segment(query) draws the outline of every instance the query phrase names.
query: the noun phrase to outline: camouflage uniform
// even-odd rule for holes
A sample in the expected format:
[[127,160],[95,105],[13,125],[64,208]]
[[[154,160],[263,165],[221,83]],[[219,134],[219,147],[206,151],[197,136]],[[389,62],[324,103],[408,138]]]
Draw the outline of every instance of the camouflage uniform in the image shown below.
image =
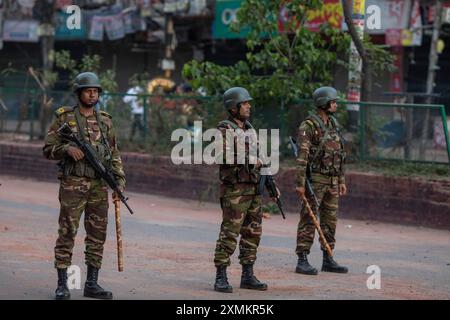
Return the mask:
[[[227,152],[234,152],[226,142],[226,129],[238,129],[236,122],[231,117],[229,119],[219,123],[218,128],[222,133],[224,141],[223,155],[224,159],[224,164],[220,165],[220,178],[221,182],[220,195],[220,201],[223,212],[223,220],[221,225],[219,237],[216,244],[214,263],[216,267],[230,265],[230,257],[235,251],[237,244],[237,236],[241,235],[239,246],[240,253],[239,256],[240,264],[245,265],[253,265],[256,259],[257,249],[259,245],[262,231],[262,226],[261,195],[258,194],[258,183],[260,174],[260,170],[255,165],[249,164],[249,159],[248,144],[246,141],[246,155],[245,164],[225,164],[225,157]],[[250,123],[246,120],[244,132],[252,128]]]
[[[339,193],[338,184],[345,184],[344,171],[345,153],[343,144],[343,140],[339,132],[336,120],[333,116],[329,115],[329,121],[325,125],[317,113],[309,116],[299,127],[298,140],[300,150],[297,160],[298,175],[297,176],[297,187],[304,187],[308,163],[311,169],[311,175],[312,187],[320,205],[318,209],[313,197],[306,192],[306,196],[311,207],[315,214],[320,213],[320,225],[326,239],[332,250],[335,244],[335,232],[336,228]],[[299,254],[305,251],[309,254],[310,249],[313,243],[315,231],[315,227],[311,219],[308,214],[305,206],[303,206],[297,234],[297,242],[296,253]]]
[[86,247],[85,256],[86,264],[99,269],[102,262],[103,248],[106,237],[108,214],[108,193],[106,183],[96,175],[94,171],[84,158],[77,162],[67,155],[67,149],[72,144],[61,140],[56,131],[66,122],[76,134],[84,133],[79,137],[92,144],[103,164],[110,167],[119,185],[124,189],[125,177],[113,127],[110,115],[103,111],[98,112],[94,111],[94,115],[86,117],[81,114],[78,107],[61,107],[56,112],[56,117],[48,131],[43,152],[48,159],[55,160],[60,160],[60,171],[58,177],[61,181],[59,192],[60,209],[58,237],[55,248],[55,268],[64,269],[71,265],[72,251],[82,212],[85,212],[84,222],[86,233],[85,243]]

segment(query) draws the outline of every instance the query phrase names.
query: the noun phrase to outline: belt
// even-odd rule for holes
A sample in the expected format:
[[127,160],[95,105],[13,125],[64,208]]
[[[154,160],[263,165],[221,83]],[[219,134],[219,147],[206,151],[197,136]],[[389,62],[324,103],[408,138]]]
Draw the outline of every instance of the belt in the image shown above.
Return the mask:
[[318,181],[322,183],[328,183],[333,185],[337,185],[339,180],[339,176],[335,176],[325,175],[320,173],[316,173],[314,171],[311,175],[312,180],[314,181]]

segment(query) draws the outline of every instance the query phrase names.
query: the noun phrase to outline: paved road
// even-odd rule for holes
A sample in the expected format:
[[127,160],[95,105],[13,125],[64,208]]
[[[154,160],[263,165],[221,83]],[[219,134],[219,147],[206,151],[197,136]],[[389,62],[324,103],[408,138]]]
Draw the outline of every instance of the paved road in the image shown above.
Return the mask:
[[[336,259],[349,267],[350,273],[345,275],[320,273],[317,277],[295,274],[296,257],[294,253],[298,214],[288,214],[284,221],[277,215],[263,221],[263,236],[255,269],[258,277],[269,284],[269,292],[257,292],[239,289],[240,270],[236,252],[233,258],[229,278],[236,291],[232,294],[223,294],[212,291],[215,272],[212,260],[216,237],[218,233],[221,215],[218,205],[212,203],[200,204],[195,201],[132,193],[129,202],[136,211],[132,217],[126,211],[122,212],[125,264],[125,272],[117,273],[113,208],[110,209],[110,221],[103,268],[100,273],[100,282],[104,287],[113,291],[116,299],[393,299],[450,299],[450,231],[430,229],[372,222],[341,219],[338,225]],[[58,184],[19,179],[14,177],[0,176],[0,278],[0,299],[52,299],[56,283],[56,273],[53,267],[53,248],[57,233],[58,204],[57,199]],[[73,263],[81,267],[83,282],[85,278],[83,250],[84,229],[80,228],[75,247]],[[369,265],[378,265],[381,270],[381,289],[368,290],[366,283],[369,276],[366,272]],[[321,267],[321,253],[316,243],[309,258],[314,266]],[[81,290],[73,289],[72,299],[83,299]]]

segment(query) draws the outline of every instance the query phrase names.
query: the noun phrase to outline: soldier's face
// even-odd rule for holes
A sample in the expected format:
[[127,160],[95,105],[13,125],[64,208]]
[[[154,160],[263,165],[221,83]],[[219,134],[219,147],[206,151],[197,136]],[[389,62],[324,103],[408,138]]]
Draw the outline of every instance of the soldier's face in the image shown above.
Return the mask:
[[80,95],[80,100],[84,107],[94,107],[98,101],[99,97],[99,93],[98,88],[86,88],[81,90]]
[[240,117],[244,119],[249,119],[250,115],[251,111],[250,113],[251,106],[249,102],[247,101],[242,103],[241,102],[240,109]]
[[330,107],[329,106],[328,112],[335,113],[337,110],[337,103],[334,99],[334,101],[332,101],[329,103]]

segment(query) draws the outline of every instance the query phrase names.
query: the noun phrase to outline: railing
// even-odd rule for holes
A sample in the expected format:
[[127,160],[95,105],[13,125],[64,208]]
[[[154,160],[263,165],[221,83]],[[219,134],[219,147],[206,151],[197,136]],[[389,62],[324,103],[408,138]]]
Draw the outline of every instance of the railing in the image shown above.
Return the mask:
[[[359,106],[358,118],[349,118],[345,106],[351,102],[341,101],[336,115],[343,128],[349,162],[386,159],[433,163],[449,163],[450,155],[450,146],[446,112],[444,105],[404,104],[370,102],[350,103]],[[227,116],[220,97],[134,94],[102,92],[99,107],[112,115],[115,129],[122,150],[145,151],[168,155],[174,143],[169,140],[174,129],[183,128],[195,132],[194,121],[202,121],[202,130],[215,127],[219,121]],[[20,141],[42,140],[51,121],[54,111],[61,106],[70,106],[76,103],[75,98],[70,91],[50,91],[45,95],[37,89],[0,88],[0,140]],[[294,103],[278,102],[261,106],[255,103],[252,108],[252,122],[255,128],[280,129],[280,151],[283,156],[290,156],[288,135],[296,136],[300,124],[314,108],[311,100],[300,99]],[[140,117],[132,113],[132,106],[135,102],[143,111]]]

